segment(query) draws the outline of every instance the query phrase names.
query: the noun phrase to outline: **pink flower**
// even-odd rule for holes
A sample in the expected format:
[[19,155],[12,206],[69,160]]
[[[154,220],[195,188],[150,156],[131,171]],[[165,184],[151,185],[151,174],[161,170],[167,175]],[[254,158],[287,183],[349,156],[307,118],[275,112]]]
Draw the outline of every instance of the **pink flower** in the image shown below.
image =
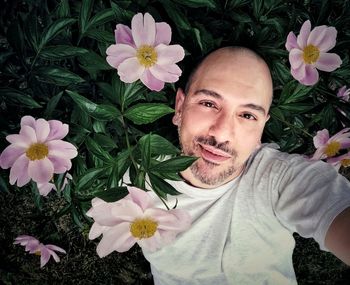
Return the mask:
[[311,159],[314,160],[328,158],[335,156],[341,149],[346,149],[350,147],[350,131],[349,133],[350,128],[345,128],[333,136],[329,138],[329,131],[326,129],[317,132],[316,136],[313,139],[314,145],[317,149]]
[[70,160],[77,155],[77,150],[75,146],[70,143],[60,140],[68,134],[68,125],[56,120],[47,121],[43,119],[36,120],[30,116],[24,116],[21,120],[21,128],[19,134],[8,135],[6,138],[11,144],[0,154],[0,166],[4,169],[11,168],[10,173],[10,184],[17,182],[18,187],[25,185],[32,179],[38,183],[46,183],[52,179],[54,173],[63,173],[69,170],[72,165]]
[[346,86],[344,86],[340,88],[337,93],[337,97],[338,97],[345,101],[349,101],[350,92],[350,88],[348,89],[346,89]]
[[164,88],[164,82],[172,83],[177,81],[182,72],[176,64],[184,58],[184,49],[179,45],[169,45],[171,38],[171,27],[165,22],[156,23],[153,17],[148,13],[143,14],[139,13],[132,17],[131,28],[122,24],[117,24],[115,32],[116,44],[109,46],[106,51],[107,56],[106,61],[113,67],[117,69],[121,80],[126,83],[132,83],[139,79],[151,90],[159,91]]
[[311,31],[311,24],[309,20],[306,20],[303,24],[297,38],[293,32],[289,32],[286,43],[286,48],[289,52],[289,59],[291,66],[291,75],[302,84],[307,85],[313,85],[319,81],[319,75],[317,69],[324,71],[330,72],[340,67],[342,61],[338,55],[333,53],[326,53],[335,46],[336,42],[337,31],[334,27],[318,26]]
[[50,244],[45,245],[41,243],[35,238],[31,236],[25,235],[19,235],[15,240],[14,244],[19,244],[23,246],[25,246],[25,251],[27,251],[31,254],[35,254],[41,256],[40,262],[42,267],[46,265],[50,258],[52,256],[57,263],[61,260],[55,252],[56,251],[64,253],[66,253],[67,252],[63,249],[57,246]]
[[[45,196],[46,196],[53,190],[57,191],[55,184],[50,182],[45,182],[43,183],[37,183],[37,187],[40,194],[40,195]],[[62,191],[68,183],[68,179],[71,180],[72,178],[72,176],[68,173],[67,173],[63,183],[60,190]]]
[[90,229],[89,238],[94,239],[103,234],[103,236],[97,248],[97,252],[100,257],[104,257],[113,251],[124,252],[130,249],[136,242],[145,250],[153,251],[173,241],[177,234],[186,230],[190,227],[191,219],[187,212],[179,209],[165,210],[153,207],[153,203],[149,194],[142,190],[134,187],[128,187],[129,194],[124,198],[116,202],[108,203],[98,198],[92,199],[92,207],[86,214],[94,219],[94,223]]
[[327,159],[327,163],[329,163],[333,165],[338,171],[341,166],[344,167],[349,167],[350,165],[350,152],[349,152],[342,155],[335,157],[334,157]]

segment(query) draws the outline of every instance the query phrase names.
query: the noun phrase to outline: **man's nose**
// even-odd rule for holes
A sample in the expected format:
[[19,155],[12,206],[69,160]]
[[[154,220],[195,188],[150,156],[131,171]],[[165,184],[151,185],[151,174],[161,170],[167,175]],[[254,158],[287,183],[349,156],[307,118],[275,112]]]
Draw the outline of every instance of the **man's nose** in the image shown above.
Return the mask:
[[222,113],[217,115],[217,116],[213,122],[209,130],[209,134],[210,136],[214,136],[218,142],[224,142],[231,141],[234,135],[235,130],[235,126],[234,117],[229,115],[230,114]]

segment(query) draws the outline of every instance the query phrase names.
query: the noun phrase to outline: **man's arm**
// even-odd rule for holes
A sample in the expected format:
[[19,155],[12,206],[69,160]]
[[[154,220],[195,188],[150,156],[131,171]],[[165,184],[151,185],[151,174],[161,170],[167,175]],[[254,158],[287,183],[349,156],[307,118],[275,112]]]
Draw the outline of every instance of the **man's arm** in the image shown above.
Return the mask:
[[336,256],[348,265],[350,266],[350,207],[339,214],[334,220],[331,224],[327,232],[325,240],[325,246]]

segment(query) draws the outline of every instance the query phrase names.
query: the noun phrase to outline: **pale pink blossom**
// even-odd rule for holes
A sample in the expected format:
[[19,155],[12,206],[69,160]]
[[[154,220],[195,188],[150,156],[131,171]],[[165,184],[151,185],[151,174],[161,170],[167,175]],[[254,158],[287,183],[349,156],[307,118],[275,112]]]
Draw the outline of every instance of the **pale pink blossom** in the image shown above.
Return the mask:
[[31,179],[35,182],[40,183],[46,183],[50,181],[55,173],[58,174],[68,171],[72,166],[71,159],[77,156],[77,148],[72,144],[61,140],[68,134],[68,125],[56,120],[51,120],[47,121],[43,119],[39,119],[35,120],[32,116],[24,116],[21,120],[21,128],[19,134],[8,135],[6,138],[11,144],[0,154],[0,167],[4,169],[11,168],[10,173],[10,184],[15,184],[17,180],[17,186],[20,187],[28,183]]
[[99,198],[92,199],[92,208],[87,212],[87,216],[92,217],[94,221],[89,233],[89,239],[94,239],[103,234],[103,236],[97,247],[97,252],[100,257],[104,257],[114,251],[123,252],[127,251],[137,242],[144,250],[153,251],[173,241],[178,234],[188,229],[191,223],[191,219],[188,213],[184,210],[178,209],[165,210],[153,207],[153,201],[150,195],[144,191],[135,187],[128,187],[129,194],[124,198],[116,202],[108,203]]
[[338,97],[343,100],[345,101],[349,101],[350,91],[350,87],[349,89],[345,88],[348,86],[344,86],[340,88],[337,93],[337,97]]
[[286,48],[289,52],[289,59],[291,66],[291,75],[302,84],[307,85],[313,85],[319,81],[319,75],[317,69],[324,71],[330,72],[340,67],[342,61],[338,55],[334,53],[327,53],[335,46],[336,42],[337,30],[333,27],[328,27],[324,25],[318,26],[311,30],[311,24],[309,20],[306,20],[302,26],[299,34],[297,37],[293,32],[289,32],[286,43]]
[[344,167],[349,167],[350,165],[350,152],[348,152],[340,156],[334,157],[327,159],[327,163],[329,163],[333,165],[338,171],[341,166]]
[[[46,196],[53,190],[57,191],[57,189],[54,183],[49,182],[46,182],[42,183],[37,183],[37,187],[40,194],[40,195],[45,196]],[[68,173],[67,173],[63,182],[60,190],[62,191],[68,183],[68,179],[71,180],[72,178],[72,176]]]
[[53,257],[56,262],[60,262],[60,259],[56,253],[55,251],[62,252],[60,253],[65,253],[67,252],[63,249],[55,245],[49,244],[45,245],[39,242],[39,240],[31,236],[27,235],[19,235],[15,240],[14,244],[19,244],[23,246],[25,246],[25,251],[27,251],[31,254],[41,255],[40,261],[41,267],[45,266],[46,264],[49,260],[51,256]]
[[184,58],[184,49],[179,45],[169,45],[171,38],[171,27],[165,22],[156,23],[153,17],[148,12],[143,15],[139,13],[132,18],[131,29],[127,25],[119,24],[116,26],[115,35],[116,43],[108,47],[106,51],[107,56],[106,61],[113,67],[117,69],[121,80],[126,83],[132,83],[139,79],[151,90],[160,91],[164,86],[165,82],[173,83],[177,81],[182,72],[176,63],[180,61]]
[[329,158],[335,156],[340,150],[350,148],[350,131],[349,133],[350,128],[345,128],[331,137],[329,137],[329,131],[326,129],[317,132],[316,136],[313,139],[314,145],[317,149],[311,159],[314,160]]

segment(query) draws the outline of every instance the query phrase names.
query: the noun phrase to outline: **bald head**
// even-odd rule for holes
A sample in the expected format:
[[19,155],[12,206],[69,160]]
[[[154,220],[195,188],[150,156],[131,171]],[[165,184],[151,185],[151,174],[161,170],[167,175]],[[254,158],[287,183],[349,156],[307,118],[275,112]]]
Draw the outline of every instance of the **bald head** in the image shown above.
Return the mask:
[[192,72],[189,77],[188,81],[185,88],[185,94],[188,94],[193,84],[201,78],[211,72],[216,70],[221,72],[226,71],[231,73],[233,77],[238,75],[242,80],[253,81],[261,81],[262,85],[270,98],[269,99],[271,105],[273,89],[271,74],[265,61],[260,56],[250,49],[243,47],[225,47],[214,51],[204,58]]

